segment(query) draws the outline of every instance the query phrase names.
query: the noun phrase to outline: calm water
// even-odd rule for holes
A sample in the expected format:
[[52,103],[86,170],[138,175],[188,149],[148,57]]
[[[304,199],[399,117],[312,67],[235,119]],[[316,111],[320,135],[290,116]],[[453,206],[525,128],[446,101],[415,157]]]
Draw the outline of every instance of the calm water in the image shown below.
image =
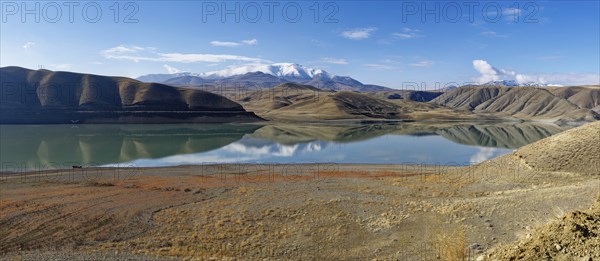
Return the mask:
[[431,164],[473,164],[502,155],[522,146],[565,130],[554,125],[527,124],[471,125],[467,124],[448,126],[408,123],[395,124],[343,125],[201,125],[193,124],[153,125],[0,125],[0,159],[3,171],[62,168],[74,165],[93,166],[168,166],[209,163],[377,163],[393,164],[408,163]]

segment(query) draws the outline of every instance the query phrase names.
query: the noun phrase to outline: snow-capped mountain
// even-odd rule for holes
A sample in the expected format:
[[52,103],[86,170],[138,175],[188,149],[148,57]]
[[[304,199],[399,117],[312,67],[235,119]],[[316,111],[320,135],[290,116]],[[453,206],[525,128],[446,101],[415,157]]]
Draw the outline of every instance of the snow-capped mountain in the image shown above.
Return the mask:
[[252,64],[235,67],[231,67],[221,70],[202,73],[198,76],[210,79],[214,79],[223,78],[255,72],[260,72],[282,78],[287,79],[311,79],[319,74],[323,77],[330,78],[334,76],[320,69],[307,68],[299,64],[289,63],[276,63],[274,64]]
[[152,82],[163,83],[170,79],[175,78],[182,77],[186,77],[190,76],[195,77],[199,77],[199,74],[188,72],[181,72],[183,73],[167,74],[150,74],[141,76],[137,78],[136,79],[143,82]]
[[254,88],[270,88],[286,82],[293,82],[303,84],[311,85],[318,88],[328,90],[343,90],[366,91],[389,90],[389,88],[375,85],[366,85],[348,76],[337,76],[320,69],[316,69],[305,67],[299,64],[289,63],[277,63],[273,64],[251,64],[234,67],[234,66],[221,70],[202,73],[189,73],[189,72],[173,74],[155,74],[145,75],[137,78],[138,80],[146,82],[155,82],[183,86],[212,85]]
[[480,85],[483,86],[492,86],[513,87],[522,86],[537,87],[541,87],[560,86],[562,85],[554,84],[538,83],[534,82],[520,83],[515,80],[503,80],[499,81],[491,81]]

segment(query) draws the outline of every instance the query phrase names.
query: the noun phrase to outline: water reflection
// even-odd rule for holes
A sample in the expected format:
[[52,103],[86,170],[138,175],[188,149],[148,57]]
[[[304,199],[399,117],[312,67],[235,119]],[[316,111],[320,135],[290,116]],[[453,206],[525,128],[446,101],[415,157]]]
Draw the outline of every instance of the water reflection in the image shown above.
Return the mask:
[[92,165],[108,165],[122,163],[133,163],[139,166],[166,166],[212,162],[268,162],[291,163],[331,162],[342,163],[384,163],[389,164],[410,162],[433,164],[455,163],[468,164],[477,163],[509,152],[514,149],[560,132],[567,128],[554,125],[525,123],[519,124],[444,124],[402,123],[401,124],[305,125],[280,124],[276,125],[204,125],[192,124],[162,125],[1,125],[0,132],[2,170],[47,168],[51,166]]

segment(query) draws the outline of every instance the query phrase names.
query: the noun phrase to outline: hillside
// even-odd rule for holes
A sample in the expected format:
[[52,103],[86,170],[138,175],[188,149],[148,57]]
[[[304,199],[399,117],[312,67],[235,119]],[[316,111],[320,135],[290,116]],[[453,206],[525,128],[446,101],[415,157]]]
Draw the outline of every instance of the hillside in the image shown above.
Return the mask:
[[548,88],[550,92],[557,96],[567,100],[581,108],[588,108],[600,113],[600,86],[581,86],[579,87],[574,87],[562,88],[558,87],[552,88]]
[[597,109],[600,94],[600,90],[586,87],[565,87],[555,88],[521,87],[483,86],[464,86],[447,92],[431,101],[434,103],[458,110],[471,111],[477,113],[490,113],[502,117],[511,117],[522,119],[564,120],[569,121],[587,120],[587,121],[600,119]]
[[585,125],[542,140],[538,142],[525,146],[513,153],[513,157],[530,167],[537,170],[567,172],[582,173],[599,174],[600,168],[600,122],[593,122]]
[[[600,234],[600,193],[596,201],[592,207],[587,210],[571,212],[537,228],[517,242],[499,246],[487,253],[487,260],[593,260],[600,258]],[[490,164],[504,164],[524,166],[528,169],[551,177],[550,173],[566,173],[566,175],[588,175],[591,179],[589,183],[598,188],[598,177],[600,170],[600,122],[593,122],[541,140],[535,143],[523,147],[513,153],[491,161]],[[579,194],[575,191],[570,191],[582,199],[594,195]],[[553,182],[548,178],[545,182]],[[569,195],[563,195],[566,199]],[[597,188],[595,193],[600,192]]]
[[371,96],[376,97],[380,99],[385,99],[393,103],[405,101],[424,102],[428,102],[444,94],[442,93],[444,92],[434,91],[406,90],[395,90],[393,91],[378,91],[368,92],[367,94]]
[[478,117],[469,112],[459,113],[434,104],[410,101],[397,101],[379,98],[375,95],[350,91],[327,91],[308,85],[286,83],[268,90],[263,90],[252,92],[238,101],[245,107],[245,109],[256,113],[263,118],[275,120],[302,121],[309,120],[367,120],[371,119],[386,120],[444,119],[473,119]]
[[36,122],[53,123],[73,121],[82,122],[128,122],[136,118],[144,122],[153,121],[162,122],[172,120],[179,122],[196,121],[200,122],[211,121],[238,121],[259,120],[254,114],[246,112],[239,104],[219,95],[204,91],[180,88],[154,83],[143,83],[139,81],[123,77],[112,77],[66,72],[55,72],[47,70],[33,70],[17,67],[2,67],[0,71],[2,82],[1,92],[4,97],[0,105],[2,122],[9,123],[21,123]]

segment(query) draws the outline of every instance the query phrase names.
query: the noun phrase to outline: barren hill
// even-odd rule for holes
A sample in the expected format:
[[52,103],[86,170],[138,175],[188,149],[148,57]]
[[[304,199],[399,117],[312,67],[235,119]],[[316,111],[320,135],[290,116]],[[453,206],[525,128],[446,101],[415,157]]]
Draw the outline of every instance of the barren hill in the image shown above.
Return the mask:
[[[486,254],[486,260],[597,260],[600,256],[600,193],[595,204],[587,210],[572,212],[532,231],[527,236],[512,244],[500,245]],[[591,179],[587,182],[594,186],[598,187],[598,175],[600,175],[600,122],[593,122],[544,139],[532,144],[525,146],[513,153],[491,161],[499,163],[508,160],[525,166],[536,173],[543,173],[549,177],[553,173],[560,173],[577,176],[582,175],[590,175]],[[592,195],[576,191],[568,191],[583,199]]]
[[592,109],[595,111],[600,113],[600,86],[581,86],[577,87],[560,88],[560,87],[549,88],[550,92],[559,97],[566,99],[580,108]]
[[[250,120],[257,119],[253,114],[245,111],[242,106],[222,96],[208,92],[174,87],[155,83],[146,83],[123,77],[112,77],[66,72],[55,72],[47,70],[33,70],[17,67],[2,67],[0,71],[2,82],[1,92],[3,98],[0,107],[2,111],[2,121],[16,123],[32,121],[37,123],[35,115],[45,115],[38,117],[41,122],[62,122],[71,119],[86,121],[99,121],[103,122],[128,121],[126,117],[143,115],[150,117],[159,117],[163,119],[176,119],[186,121],[199,121],[191,119],[200,117],[213,120],[220,118],[243,118]],[[216,114],[207,112],[220,112]]]
[[374,119],[387,120],[442,119],[472,119],[478,117],[469,112],[457,113],[440,105],[415,101],[386,99],[372,93],[362,93],[351,91],[327,91],[308,85],[303,85],[291,83],[287,83],[275,87],[270,90],[262,90],[251,93],[239,101],[247,110],[255,112],[262,117],[269,119],[284,120],[339,120],[346,119],[363,120]]
[[583,87],[544,88],[532,87],[508,87],[486,86],[465,86],[445,93],[432,101],[434,103],[446,106],[454,109],[471,111],[477,113],[493,113],[494,115],[524,119],[573,120],[595,120],[600,119],[597,108],[600,95],[599,90],[591,88]]
[[538,142],[525,146],[515,152],[513,156],[519,159],[525,164],[536,170],[553,171],[583,173],[600,174],[600,122],[593,122],[585,125],[542,140]]

